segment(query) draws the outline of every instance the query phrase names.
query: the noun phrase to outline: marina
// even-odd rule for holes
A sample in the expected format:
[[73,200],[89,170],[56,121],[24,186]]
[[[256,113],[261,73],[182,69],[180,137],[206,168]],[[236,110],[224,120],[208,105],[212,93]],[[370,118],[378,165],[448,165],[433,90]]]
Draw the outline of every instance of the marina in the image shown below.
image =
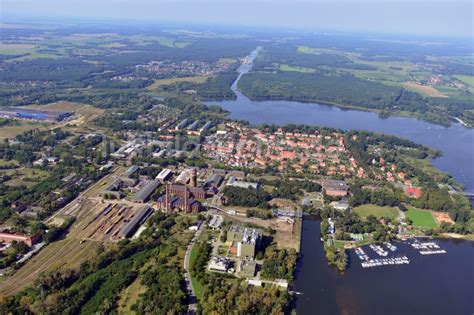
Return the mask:
[[[385,257],[381,257],[366,245],[348,251],[350,267],[344,274],[328,265],[323,248],[324,244],[320,240],[320,221],[314,220],[307,216],[303,219],[302,242],[302,258],[298,261],[294,290],[305,294],[297,296],[297,313],[312,315],[317,308],[321,314],[377,315],[382,313],[390,315],[407,314],[406,305],[418,305],[417,309],[412,311],[418,314],[442,315],[447,314],[470,314],[474,308],[474,300],[468,297],[474,288],[474,276],[472,265],[474,254],[472,242],[462,240],[444,239],[409,238],[405,240],[394,240],[389,243],[396,247],[395,251],[390,250],[390,244],[377,244],[390,253]],[[445,250],[449,254],[433,255],[420,254],[420,249],[415,249],[411,243],[435,242],[440,248],[423,249],[422,251]],[[372,263],[367,264],[372,259]]]
[[[388,255],[395,253],[399,248],[391,243],[384,243],[385,249],[382,245],[372,244],[368,245],[368,248],[378,256],[377,258],[371,258],[365,251],[363,247],[357,247],[353,250],[360,260],[362,268],[367,268],[384,266],[410,264],[410,259],[405,254],[401,254],[391,257]],[[418,251],[420,255],[429,255],[444,254],[448,252],[441,248],[438,243],[432,241],[428,242],[422,242],[415,238],[413,240],[405,242],[408,244],[414,249]]]
[[379,259],[372,259],[361,263],[362,267],[365,268],[376,267],[381,266],[394,265],[409,264],[410,260],[406,256],[402,256],[402,257],[389,258]]

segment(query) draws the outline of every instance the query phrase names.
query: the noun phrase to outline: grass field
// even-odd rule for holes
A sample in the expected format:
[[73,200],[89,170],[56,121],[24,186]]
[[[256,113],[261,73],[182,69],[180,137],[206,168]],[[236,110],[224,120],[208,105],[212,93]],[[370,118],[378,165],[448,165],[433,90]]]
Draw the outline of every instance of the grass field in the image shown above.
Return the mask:
[[472,87],[474,87],[474,75],[455,75],[454,77],[463,82],[471,86]]
[[435,228],[438,226],[431,213],[429,210],[423,210],[412,207],[408,207],[408,211],[406,212],[406,216],[413,222],[413,226],[423,228]]
[[12,179],[5,182],[5,185],[10,186],[18,186],[23,185],[29,187],[33,186],[39,182],[39,181],[43,180],[49,176],[48,172],[42,170],[29,168],[17,168],[19,169],[0,170],[0,175],[8,175],[12,177]]
[[19,124],[17,125],[6,126],[0,127],[0,140],[7,139],[12,139],[21,134],[27,131],[35,129],[48,129],[46,128],[52,124],[29,121],[19,121]]
[[32,52],[27,55],[19,57],[6,60],[4,61],[9,63],[12,62],[18,62],[32,60],[44,58],[45,59],[57,59],[63,57],[57,54],[43,53]]
[[147,90],[155,90],[161,86],[175,84],[173,83],[186,82],[199,83],[203,83],[207,80],[207,76],[191,76],[189,77],[185,77],[175,78],[165,79],[155,80],[155,82],[151,85],[147,87]]
[[399,211],[397,207],[378,206],[369,204],[365,204],[357,207],[352,210],[357,214],[362,217],[366,217],[370,215],[373,215],[377,218],[388,217],[392,219],[394,219],[398,217],[399,213]]
[[[86,131],[83,125],[88,125],[91,121],[103,114],[105,110],[85,104],[65,101],[61,101],[59,102],[52,103],[45,105],[31,105],[26,107],[30,108],[46,110],[67,111],[73,111],[79,116],[75,119],[58,125],[51,125],[54,127],[58,127],[67,126],[69,131],[73,131],[82,132]],[[93,129],[98,129],[95,125]]]
[[282,71],[292,72],[309,73],[314,73],[315,71],[314,69],[302,67],[292,66],[285,64],[280,64],[280,65],[279,69]]
[[[199,300],[202,298],[203,290],[203,285],[193,277],[191,277],[192,286],[193,286],[197,299]],[[193,247],[192,252],[191,250],[189,265],[190,263],[190,269],[192,265],[193,266],[196,260],[198,253],[198,247],[196,243]]]
[[439,97],[446,98],[447,96],[443,94],[435,88],[431,86],[427,86],[419,84],[412,82],[406,82],[402,84],[404,85],[403,86],[409,90],[411,90],[419,93],[426,96],[435,97]]
[[139,277],[134,280],[130,286],[123,290],[117,303],[118,307],[118,314],[130,314],[135,313],[131,310],[131,306],[135,304],[138,299],[140,294],[144,293],[147,288],[141,285],[141,278]]
[[0,54],[3,55],[18,55],[27,53],[32,52],[36,45],[19,43],[0,43]]

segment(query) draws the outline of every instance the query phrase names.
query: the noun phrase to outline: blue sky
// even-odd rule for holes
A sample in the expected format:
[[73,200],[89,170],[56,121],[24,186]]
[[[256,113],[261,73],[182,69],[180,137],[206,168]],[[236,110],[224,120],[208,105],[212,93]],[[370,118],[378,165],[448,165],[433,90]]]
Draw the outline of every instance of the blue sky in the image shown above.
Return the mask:
[[29,16],[82,17],[104,19],[139,20],[144,21],[164,22],[168,21],[253,26],[264,26],[284,28],[302,28],[314,30],[334,30],[343,31],[442,36],[473,37],[473,0],[467,0],[312,0],[160,0],[0,0],[3,19],[8,20],[15,16],[22,15]]

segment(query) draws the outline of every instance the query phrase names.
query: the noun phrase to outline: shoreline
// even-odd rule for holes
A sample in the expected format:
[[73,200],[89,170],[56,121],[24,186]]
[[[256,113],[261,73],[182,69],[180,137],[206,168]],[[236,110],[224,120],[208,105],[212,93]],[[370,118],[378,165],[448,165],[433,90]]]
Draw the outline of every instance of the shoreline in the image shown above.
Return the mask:
[[[399,117],[412,118],[448,128],[452,126],[454,123],[458,123],[468,129],[473,129],[474,127],[456,117],[448,116],[449,122],[444,123],[440,121],[432,120],[410,112],[394,112],[386,113],[388,114],[383,116],[384,110],[367,108],[351,105],[342,104],[326,101],[318,100],[294,99],[290,99],[281,97],[258,98],[245,95],[242,91],[238,90],[242,95],[252,101],[258,102],[277,101],[283,101],[310,104],[320,105],[333,106],[337,107],[343,110],[354,110],[373,113],[378,114],[380,118]],[[216,98],[211,100],[209,99],[202,99],[203,102],[222,101],[234,101],[238,100],[238,96],[233,99],[222,99]]]

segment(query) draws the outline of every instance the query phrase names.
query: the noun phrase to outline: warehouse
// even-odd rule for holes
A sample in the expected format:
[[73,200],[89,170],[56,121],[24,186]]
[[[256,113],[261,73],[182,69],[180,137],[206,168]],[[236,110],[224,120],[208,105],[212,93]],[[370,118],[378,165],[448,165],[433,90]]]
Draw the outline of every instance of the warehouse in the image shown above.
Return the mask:
[[167,180],[173,175],[173,171],[167,168],[165,168],[157,175],[155,179],[163,182]]
[[0,117],[7,118],[26,119],[46,121],[54,121],[58,122],[66,119],[74,114],[73,112],[51,111],[40,110],[23,108],[17,107],[18,108],[12,107],[8,107],[0,110]]
[[137,212],[130,220],[122,229],[119,233],[119,238],[123,239],[131,236],[138,228],[141,224],[143,224],[148,217],[152,212],[152,208],[148,206],[142,206]]
[[152,181],[148,181],[132,198],[131,201],[140,203],[144,203],[148,201],[151,196],[159,186],[160,182],[156,180],[150,180]]

